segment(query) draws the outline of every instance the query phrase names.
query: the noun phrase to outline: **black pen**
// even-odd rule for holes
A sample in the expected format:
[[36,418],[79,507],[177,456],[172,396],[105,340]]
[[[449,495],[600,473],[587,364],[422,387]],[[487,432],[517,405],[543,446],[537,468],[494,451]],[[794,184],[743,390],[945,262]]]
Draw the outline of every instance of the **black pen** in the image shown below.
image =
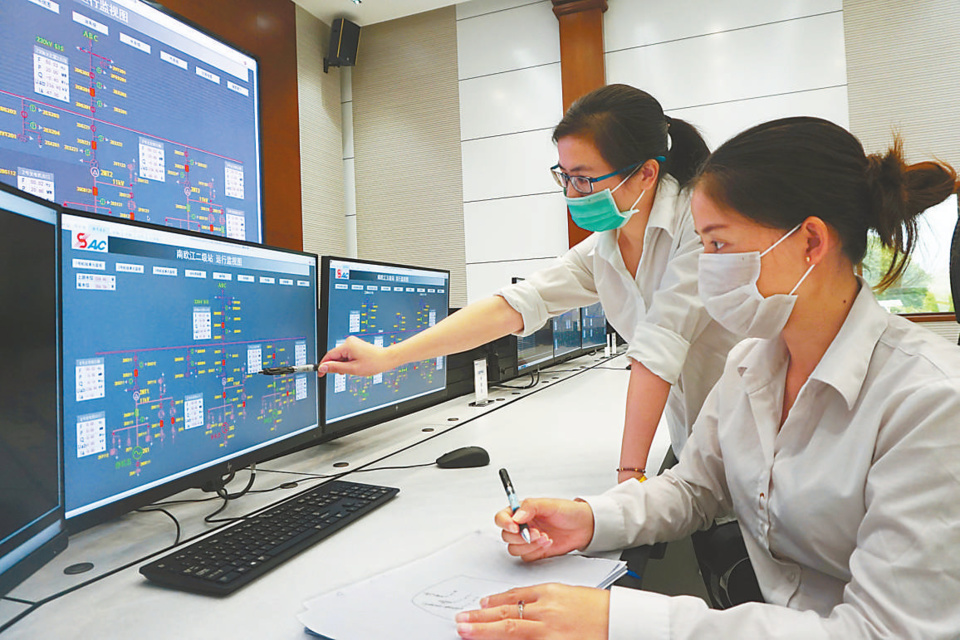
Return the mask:
[[321,365],[319,362],[315,364],[286,366],[264,368],[258,373],[265,375],[285,375],[297,373],[305,373],[317,371]]
[[[520,505],[506,468],[500,468],[499,474],[508,498],[509,504],[514,514],[519,509]],[[520,533],[522,537],[527,543],[531,542],[529,530],[526,524],[519,524]]]

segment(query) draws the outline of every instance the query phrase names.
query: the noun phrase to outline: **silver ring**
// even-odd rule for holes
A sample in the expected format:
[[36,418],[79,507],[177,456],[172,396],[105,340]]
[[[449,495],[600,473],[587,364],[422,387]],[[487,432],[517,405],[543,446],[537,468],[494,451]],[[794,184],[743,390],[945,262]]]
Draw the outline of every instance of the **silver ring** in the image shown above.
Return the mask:
[[517,605],[518,608],[519,618],[521,620],[523,619],[523,615],[524,605],[523,601],[519,601]]

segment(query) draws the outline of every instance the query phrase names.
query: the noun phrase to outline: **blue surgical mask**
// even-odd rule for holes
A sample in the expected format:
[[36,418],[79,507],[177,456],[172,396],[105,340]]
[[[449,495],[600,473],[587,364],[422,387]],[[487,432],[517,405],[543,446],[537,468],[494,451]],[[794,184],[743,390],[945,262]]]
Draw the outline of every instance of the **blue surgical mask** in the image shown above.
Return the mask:
[[[565,196],[566,203],[575,224],[585,230],[593,232],[601,232],[620,228],[625,225],[630,218],[636,211],[637,205],[645,193],[644,189],[628,211],[620,212],[612,194],[623,185],[640,167],[633,171],[628,175],[612,190],[608,188],[588,195],[576,197]],[[660,157],[656,159],[663,161]]]

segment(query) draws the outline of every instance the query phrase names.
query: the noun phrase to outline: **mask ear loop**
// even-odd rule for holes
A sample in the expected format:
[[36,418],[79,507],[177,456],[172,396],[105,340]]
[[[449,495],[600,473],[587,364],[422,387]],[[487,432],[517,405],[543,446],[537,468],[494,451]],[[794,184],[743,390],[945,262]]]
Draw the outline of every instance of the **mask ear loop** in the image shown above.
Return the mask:
[[798,282],[793,288],[788,295],[794,295],[795,293],[803,282],[812,271],[817,264],[811,264],[804,274]]
[[795,232],[802,226],[802,222],[801,222],[774,243],[764,251],[759,254],[761,258],[765,255],[771,251],[791,235]]
[[[643,165],[642,164],[637,167],[614,188],[610,193],[614,193],[621,186],[641,169]],[[646,190],[642,190],[640,194],[633,204],[631,205],[630,210],[635,210],[637,205],[645,194]]]

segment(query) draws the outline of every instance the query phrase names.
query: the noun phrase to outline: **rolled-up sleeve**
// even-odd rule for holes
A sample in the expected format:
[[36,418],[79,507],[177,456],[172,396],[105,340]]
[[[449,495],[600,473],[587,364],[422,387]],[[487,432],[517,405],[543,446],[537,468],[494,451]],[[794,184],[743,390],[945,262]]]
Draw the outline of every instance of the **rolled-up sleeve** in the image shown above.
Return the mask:
[[626,355],[641,363],[652,372],[670,384],[675,384],[679,377],[691,345],[710,322],[699,296],[697,284],[699,256],[702,252],[702,244],[695,232],[692,217],[688,211],[683,217],[674,242],[674,250],[658,287],[653,295],[645,319],[637,323]]
[[522,336],[529,335],[542,327],[548,319],[571,309],[596,303],[599,299],[589,256],[596,243],[596,235],[592,235],[570,250],[553,265],[535,272],[524,280],[501,289],[498,294],[523,317],[523,331],[516,334]]

